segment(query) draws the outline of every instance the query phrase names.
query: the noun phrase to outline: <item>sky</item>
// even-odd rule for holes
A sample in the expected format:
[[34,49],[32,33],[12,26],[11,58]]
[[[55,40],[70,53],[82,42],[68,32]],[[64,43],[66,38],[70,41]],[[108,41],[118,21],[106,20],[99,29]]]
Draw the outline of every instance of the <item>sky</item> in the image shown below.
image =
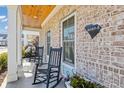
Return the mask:
[[7,11],[7,10],[6,6],[0,6],[0,35],[2,33],[3,34],[7,33],[8,25]]

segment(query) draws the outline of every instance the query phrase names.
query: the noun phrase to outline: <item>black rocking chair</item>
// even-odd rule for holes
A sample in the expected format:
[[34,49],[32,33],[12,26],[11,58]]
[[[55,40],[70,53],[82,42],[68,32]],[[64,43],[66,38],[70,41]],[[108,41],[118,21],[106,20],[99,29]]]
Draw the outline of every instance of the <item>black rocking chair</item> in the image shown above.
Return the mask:
[[60,74],[61,60],[62,48],[50,48],[50,51],[48,64],[46,69],[40,68],[40,65],[42,68],[43,64],[42,66],[38,63],[37,62],[34,78],[34,83],[32,84],[35,84],[44,83],[42,82],[46,83],[46,87],[48,88],[50,84],[51,83],[55,82],[52,86],[52,88],[56,87],[62,79],[61,77],[60,79]]
[[35,57],[38,51],[38,47],[37,46],[34,53],[32,49],[31,50],[31,54],[29,58],[29,62],[31,62],[35,60]]
[[41,62],[43,59],[43,53],[44,47],[36,47],[35,54],[34,52],[30,58],[30,63],[31,61],[36,62]]

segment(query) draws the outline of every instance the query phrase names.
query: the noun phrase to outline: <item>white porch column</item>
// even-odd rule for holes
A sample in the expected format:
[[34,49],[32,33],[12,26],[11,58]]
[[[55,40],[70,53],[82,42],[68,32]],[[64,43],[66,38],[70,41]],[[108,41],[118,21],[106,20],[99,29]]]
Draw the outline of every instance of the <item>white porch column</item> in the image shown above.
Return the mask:
[[21,20],[22,22],[21,17],[21,11],[20,7],[18,7],[17,14],[17,44],[18,50],[17,48],[17,53],[18,57],[17,55],[18,61],[18,65],[20,66],[22,62],[22,38],[21,40],[22,33],[21,35],[22,31],[22,27]]
[[16,28],[17,24],[16,21],[17,13],[16,15],[17,11],[17,6],[12,6],[14,5],[10,6],[7,6],[8,10],[8,79],[7,77],[8,82],[14,81],[17,80],[17,26]]
[[24,46],[25,46],[28,44],[27,39],[28,41],[27,37],[27,34],[24,33]]

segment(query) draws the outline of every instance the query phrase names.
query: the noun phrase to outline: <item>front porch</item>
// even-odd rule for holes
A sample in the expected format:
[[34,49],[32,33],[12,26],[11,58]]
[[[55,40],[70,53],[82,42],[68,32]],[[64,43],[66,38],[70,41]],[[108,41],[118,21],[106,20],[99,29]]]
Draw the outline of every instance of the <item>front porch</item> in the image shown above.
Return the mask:
[[[32,85],[34,78],[34,72],[35,68],[34,70],[35,66],[34,63],[30,62],[27,60],[23,60],[23,64],[21,68],[20,66],[19,68],[21,71],[20,75],[19,76],[17,81],[15,81],[7,83],[6,88],[46,88],[46,84],[42,83],[40,84]],[[57,88],[65,88],[64,81],[63,79],[56,87]]]
[[[49,50],[50,46],[56,48],[61,47],[63,48],[61,66],[61,75],[66,78],[68,75],[72,76],[74,71],[81,76],[87,77],[91,80],[96,82],[106,87],[124,87],[124,42],[123,44],[124,38],[124,16],[123,9],[124,11],[124,6],[86,6],[51,6],[47,6],[8,6],[8,56],[8,82],[7,87],[44,87],[44,85],[32,85],[32,72],[28,73],[24,71],[23,75],[19,73],[25,69],[19,69],[22,65],[22,54],[21,35],[21,31],[26,30],[36,31],[40,33],[39,46],[44,47],[44,57],[43,61],[48,63],[49,54]],[[101,29],[92,37],[89,35],[91,35],[88,30],[93,30],[97,28],[96,26],[100,26]],[[57,87],[64,87],[64,82],[62,81]],[[89,27],[87,31],[85,28],[86,26]]]
[[[22,88],[20,87],[27,88],[25,87],[34,88],[41,88],[45,87],[45,84],[32,85],[34,77],[34,73],[35,67],[34,63],[28,61],[23,59],[22,56],[22,49],[23,45],[27,45],[27,40],[22,46],[22,31],[26,31],[25,33],[29,35],[38,35],[38,37],[41,38],[41,34],[45,32],[42,32],[41,29],[41,23],[45,22],[44,21],[52,11],[55,13],[63,6],[55,6],[57,7],[51,5],[45,6],[7,6],[8,10],[8,65],[7,82],[8,82],[6,87],[9,88]],[[64,81],[62,80],[57,87],[60,88],[58,87],[64,88]],[[34,13],[33,9],[36,9],[36,11],[45,11],[46,9],[46,12],[43,12],[41,16],[38,12],[36,12]],[[46,55],[47,57],[49,56],[44,53],[45,56],[44,56],[43,60],[46,62],[48,62],[46,58]],[[39,45],[37,46],[42,46],[41,43],[40,39],[39,40]],[[28,11],[31,9],[33,11]],[[23,35],[24,37],[26,36],[24,35]],[[29,10],[26,9],[28,8]],[[13,21],[13,25],[12,23]],[[27,39],[27,36],[26,37]]]

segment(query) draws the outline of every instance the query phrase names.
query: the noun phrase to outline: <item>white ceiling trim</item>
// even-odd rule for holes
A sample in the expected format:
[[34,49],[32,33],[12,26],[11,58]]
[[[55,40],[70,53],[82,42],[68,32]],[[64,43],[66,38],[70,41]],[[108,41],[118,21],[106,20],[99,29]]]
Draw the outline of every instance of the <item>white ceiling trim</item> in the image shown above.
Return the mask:
[[47,17],[41,25],[42,28],[55,14],[64,6],[62,5],[57,5],[53,10]]
[[39,28],[35,28],[27,27],[23,27],[23,30],[34,31],[41,31],[41,29]]

